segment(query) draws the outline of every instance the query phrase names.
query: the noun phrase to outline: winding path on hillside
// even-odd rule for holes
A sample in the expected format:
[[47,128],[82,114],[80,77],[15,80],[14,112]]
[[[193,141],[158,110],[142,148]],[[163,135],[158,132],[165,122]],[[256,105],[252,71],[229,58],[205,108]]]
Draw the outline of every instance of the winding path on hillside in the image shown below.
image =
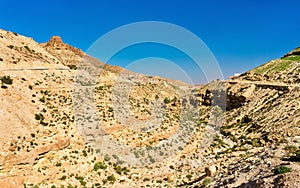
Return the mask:
[[229,81],[224,81],[231,84],[243,83],[248,84],[254,84],[260,86],[267,86],[288,87],[299,87],[300,85],[300,84],[291,83],[277,82],[260,81],[256,81],[240,80],[227,80]]

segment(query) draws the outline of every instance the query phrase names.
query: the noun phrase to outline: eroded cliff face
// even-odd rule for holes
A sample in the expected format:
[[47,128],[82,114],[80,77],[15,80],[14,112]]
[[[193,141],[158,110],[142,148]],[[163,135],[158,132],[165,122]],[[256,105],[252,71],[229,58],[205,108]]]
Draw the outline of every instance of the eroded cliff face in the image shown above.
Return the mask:
[[[151,77],[131,72],[120,67],[111,66],[100,62],[76,48],[64,43],[60,37],[54,36],[47,43],[39,44],[29,38],[8,31],[0,30],[0,74],[2,85],[0,89],[0,186],[5,187],[32,187],[36,185],[43,187],[59,186],[114,187],[144,187],[207,186],[253,186],[261,187],[284,186],[298,186],[299,164],[296,152],[299,148],[300,138],[300,101],[299,103],[300,91],[298,84],[299,73],[298,52],[292,52],[280,59],[272,61],[231,80],[211,83],[200,88],[193,88],[180,82],[158,77]],[[145,152],[132,151],[134,157],[150,164],[136,167],[128,165],[122,161],[121,155],[103,155],[101,149],[91,145],[91,141],[97,140],[99,131],[83,126],[91,122],[99,122],[99,126],[105,129],[112,139],[132,147],[145,147]],[[179,128],[181,122],[185,122],[184,127],[193,128],[184,135],[160,148],[172,148],[182,140],[189,138],[187,144],[162,161],[158,161],[146,151],[157,144],[171,138]],[[99,79],[94,84],[95,89],[90,93],[86,84],[74,89],[74,85],[84,61],[96,62],[103,70]],[[129,114],[117,113],[122,112],[123,105],[116,108],[113,104],[113,100],[122,100],[121,96],[126,87],[132,87],[128,99]],[[81,109],[86,112],[86,105],[79,100],[92,97],[97,114],[97,119],[87,113],[73,113],[75,109]],[[284,165],[291,169],[291,173],[276,175],[273,170],[279,165]],[[151,122],[153,127],[146,127],[139,131],[130,128],[137,122]],[[163,116],[159,126],[150,118]],[[163,157],[170,154],[161,149],[156,155]],[[153,110],[158,103],[161,107]],[[120,85],[115,85],[117,79]],[[126,119],[120,122],[118,118]]]

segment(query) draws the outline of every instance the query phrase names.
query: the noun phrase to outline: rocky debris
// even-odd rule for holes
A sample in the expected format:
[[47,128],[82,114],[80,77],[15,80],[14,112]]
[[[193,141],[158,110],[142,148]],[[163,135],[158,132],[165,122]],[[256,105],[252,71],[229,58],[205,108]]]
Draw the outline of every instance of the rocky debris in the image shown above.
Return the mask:
[[300,186],[300,176],[299,172],[290,172],[292,173],[283,174],[275,176],[264,177],[256,180],[245,183],[238,187],[245,188],[266,188],[281,187],[292,188],[296,188]]
[[212,177],[216,175],[217,171],[217,167],[214,165],[207,167],[205,169],[206,176]]
[[12,169],[15,165],[24,165],[28,164],[32,165],[36,162],[34,161],[42,158],[42,155],[44,155],[51,151],[58,151],[65,148],[65,147],[69,146],[70,142],[70,140],[69,139],[61,138],[57,137],[56,142],[51,144],[41,146],[36,148],[32,150],[28,153],[22,153],[17,155],[13,153],[12,152],[3,157],[3,159],[1,161],[2,170],[4,171],[4,170],[8,171]]

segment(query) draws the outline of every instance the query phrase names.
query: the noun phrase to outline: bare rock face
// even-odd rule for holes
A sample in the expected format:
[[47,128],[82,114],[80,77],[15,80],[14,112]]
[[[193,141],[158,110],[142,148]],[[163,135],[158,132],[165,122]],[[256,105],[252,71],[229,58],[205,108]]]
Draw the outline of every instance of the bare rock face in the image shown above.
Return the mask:
[[24,184],[23,178],[20,176],[15,176],[13,177],[9,177],[2,179],[0,179],[0,183],[1,187],[6,188],[16,188],[23,187],[23,182]]
[[58,137],[56,142],[54,143],[49,144],[37,147],[30,152],[22,153],[15,155],[17,154],[12,153],[12,152],[8,154],[2,159],[1,164],[2,168],[6,171],[10,171],[15,165],[28,164],[33,165],[36,159],[41,158],[41,156],[46,154],[51,151],[57,151],[61,150],[70,145],[70,141],[71,140]]
[[217,172],[217,167],[214,165],[210,166],[205,168],[206,177],[207,176],[211,177],[209,176],[215,176]]

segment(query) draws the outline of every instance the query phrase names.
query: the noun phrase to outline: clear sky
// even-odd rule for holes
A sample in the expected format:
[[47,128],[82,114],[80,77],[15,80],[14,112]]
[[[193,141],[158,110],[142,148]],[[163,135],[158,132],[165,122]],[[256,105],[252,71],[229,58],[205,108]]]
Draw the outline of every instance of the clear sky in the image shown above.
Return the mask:
[[[30,37],[39,42],[45,42],[53,35],[58,35],[62,37],[63,41],[79,48],[85,51],[102,35],[120,26],[134,22],[143,21],[161,21],[173,23],[183,27],[191,31],[204,41],[216,57],[221,67],[225,77],[238,72],[242,72],[246,71],[272,59],[280,57],[287,52],[300,45],[300,16],[299,12],[300,0],[208,0],[204,1],[200,0],[128,0],[124,1],[108,0],[91,0],[81,1],[71,0],[15,1],[5,0],[1,1],[0,22],[0,28],[16,32]],[[121,61],[114,63],[122,66],[126,66]],[[198,82],[203,82],[200,77]]]

